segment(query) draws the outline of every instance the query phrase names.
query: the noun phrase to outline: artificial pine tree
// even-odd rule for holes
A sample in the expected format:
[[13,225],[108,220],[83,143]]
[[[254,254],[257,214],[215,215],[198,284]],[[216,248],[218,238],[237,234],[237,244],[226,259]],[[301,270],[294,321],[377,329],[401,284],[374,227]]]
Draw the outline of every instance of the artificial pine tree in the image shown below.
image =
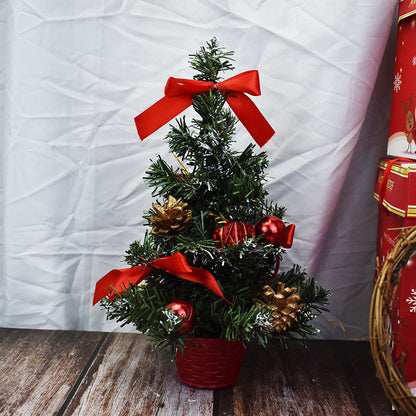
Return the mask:
[[[160,348],[170,345],[172,353],[183,348],[185,340],[192,337],[221,338],[246,342],[254,340],[265,347],[270,338],[276,338],[283,344],[290,337],[306,337],[318,332],[309,322],[323,310],[328,298],[328,291],[318,286],[298,264],[286,272],[277,273],[280,261],[291,242],[288,236],[295,227],[283,224],[285,208],[267,200],[266,181],[267,153],[255,151],[255,144],[250,144],[242,152],[232,148],[237,119],[226,105],[227,99],[234,93],[217,87],[223,72],[232,70],[232,53],[222,50],[215,38],[190,57],[190,65],[196,72],[194,80],[211,82],[215,86],[207,91],[193,95],[193,107],[199,117],[188,123],[185,117],[178,119],[167,135],[170,152],[174,154],[178,162],[176,166],[171,166],[160,156],[150,164],[144,179],[153,190],[154,204],[144,214],[148,229],[142,241],[134,241],[126,253],[125,260],[132,269],[120,271],[131,277],[137,272],[144,273],[139,283],[132,278],[123,280],[123,284],[113,284],[107,279],[108,296],[101,299],[101,305],[107,310],[107,318],[119,321],[122,325],[133,324]],[[180,252],[191,269],[181,274],[159,264],[167,258],[176,260]],[[206,285],[206,274],[201,280],[193,281],[187,277],[198,270],[208,273],[215,280]],[[270,228],[261,227],[271,221]]]

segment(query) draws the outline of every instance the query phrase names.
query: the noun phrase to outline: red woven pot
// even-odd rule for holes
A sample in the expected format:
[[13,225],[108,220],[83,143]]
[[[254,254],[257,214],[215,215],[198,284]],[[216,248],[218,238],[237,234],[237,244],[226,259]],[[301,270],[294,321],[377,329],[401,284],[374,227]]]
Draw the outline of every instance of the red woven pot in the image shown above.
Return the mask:
[[190,386],[205,389],[213,389],[222,388],[234,384],[238,379],[241,365],[244,357],[245,349],[241,342],[237,341],[230,341],[218,338],[195,338],[185,342],[185,347],[182,356],[179,350],[177,353],[176,360],[177,372],[179,380],[183,383]]

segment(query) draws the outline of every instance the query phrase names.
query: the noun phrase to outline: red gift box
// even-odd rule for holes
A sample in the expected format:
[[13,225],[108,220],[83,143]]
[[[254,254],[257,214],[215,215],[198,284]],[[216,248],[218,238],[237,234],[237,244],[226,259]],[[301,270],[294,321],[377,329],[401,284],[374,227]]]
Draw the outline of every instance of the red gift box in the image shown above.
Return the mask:
[[391,110],[389,136],[387,154],[396,156],[416,158],[416,115],[415,111],[416,107],[416,0],[402,0],[399,4],[399,17],[396,48]]
[[[395,245],[398,237],[404,228],[416,226],[416,161],[400,159],[381,159],[379,164],[374,195],[380,204],[378,231],[377,256],[381,268],[383,263]],[[399,369],[403,370],[405,378],[410,387],[416,387],[416,257],[412,257],[406,265],[402,268],[400,282],[396,295],[391,313],[391,331],[393,343],[393,357]]]

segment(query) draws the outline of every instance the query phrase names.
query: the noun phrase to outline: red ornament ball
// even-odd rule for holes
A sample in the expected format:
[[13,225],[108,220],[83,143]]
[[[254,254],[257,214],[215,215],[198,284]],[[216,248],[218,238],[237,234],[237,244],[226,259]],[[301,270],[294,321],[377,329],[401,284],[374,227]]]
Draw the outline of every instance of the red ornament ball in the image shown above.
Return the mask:
[[193,306],[189,302],[181,300],[177,300],[168,304],[166,308],[170,310],[175,314],[183,318],[184,319],[180,328],[177,332],[182,333],[189,331],[194,327],[195,319],[195,312]]
[[228,245],[234,246],[234,245],[239,244],[244,240],[250,237],[254,237],[255,234],[253,225],[235,221],[233,221],[219,228],[214,231],[213,237],[216,242],[216,248],[222,248]]
[[266,216],[258,221],[255,226],[255,232],[257,237],[263,235],[262,241],[267,244],[271,244],[274,246],[281,246],[286,248],[290,248],[292,244],[295,226],[292,224],[286,226],[283,221],[279,218],[275,216]]

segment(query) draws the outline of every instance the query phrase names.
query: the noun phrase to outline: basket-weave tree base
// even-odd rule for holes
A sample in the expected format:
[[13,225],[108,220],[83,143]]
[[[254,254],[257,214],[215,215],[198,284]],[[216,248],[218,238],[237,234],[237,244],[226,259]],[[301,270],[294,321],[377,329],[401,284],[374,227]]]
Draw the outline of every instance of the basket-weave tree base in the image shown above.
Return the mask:
[[397,367],[392,357],[392,342],[397,342],[392,336],[390,330],[392,307],[400,281],[401,270],[416,250],[416,227],[412,227],[401,235],[392,251],[388,256],[377,276],[371,304],[369,328],[371,350],[377,372],[377,376],[381,382],[388,398],[399,415],[416,415],[416,398],[412,395],[404,378],[401,372]]

